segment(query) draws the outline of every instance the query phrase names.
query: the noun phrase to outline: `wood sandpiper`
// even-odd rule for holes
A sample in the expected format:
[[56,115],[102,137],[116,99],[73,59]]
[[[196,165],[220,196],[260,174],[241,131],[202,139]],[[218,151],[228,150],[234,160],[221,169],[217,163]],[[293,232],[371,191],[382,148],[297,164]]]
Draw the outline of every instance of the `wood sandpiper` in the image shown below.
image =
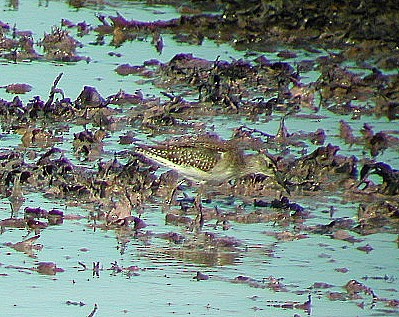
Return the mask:
[[246,175],[260,173],[271,178],[276,181],[286,189],[277,171],[276,163],[267,153],[246,154],[232,141],[227,141],[223,140],[217,136],[208,134],[192,137],[182,137],[151,146],[147,145],[139,145],[135,152],[156,164],[173,169],[188,179],[204,184],[215,185],[219,185],[227,181],[235,180]]

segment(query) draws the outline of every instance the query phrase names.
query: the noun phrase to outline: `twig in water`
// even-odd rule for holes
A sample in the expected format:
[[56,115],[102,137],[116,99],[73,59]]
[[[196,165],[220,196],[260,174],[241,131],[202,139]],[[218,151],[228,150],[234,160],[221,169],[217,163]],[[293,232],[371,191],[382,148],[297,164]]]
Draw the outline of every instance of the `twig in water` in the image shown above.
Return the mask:
[[94,307],[92,311],[88,316],[89,317],[93,317],[95,314],[98,308],[98,306],[95,302]]
[[46,103],[45,106],[46,107],[48,107],[53,103],[55,94],[58,93],[59,93],[63,96],[61,97],[64,98],[64,94],[62,90],[62,89],[57,88],[57,86],[63,74],[64,73],[60,73],[56,78],[50,91],[49,98]]

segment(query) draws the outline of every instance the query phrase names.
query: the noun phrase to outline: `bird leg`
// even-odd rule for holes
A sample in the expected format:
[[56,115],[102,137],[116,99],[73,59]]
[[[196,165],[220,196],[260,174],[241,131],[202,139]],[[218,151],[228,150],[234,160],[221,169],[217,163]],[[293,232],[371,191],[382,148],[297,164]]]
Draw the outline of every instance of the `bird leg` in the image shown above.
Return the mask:
[[203,227],[204,223],[203,211],[202,204],[202,195],[204,190],[203,186],[205,186],[202,184],[199,189],[194,201],[194,208],[197,212],[196,218],[195,219],[193,223],[193,227],[192,230],[199,231],[201,231]]

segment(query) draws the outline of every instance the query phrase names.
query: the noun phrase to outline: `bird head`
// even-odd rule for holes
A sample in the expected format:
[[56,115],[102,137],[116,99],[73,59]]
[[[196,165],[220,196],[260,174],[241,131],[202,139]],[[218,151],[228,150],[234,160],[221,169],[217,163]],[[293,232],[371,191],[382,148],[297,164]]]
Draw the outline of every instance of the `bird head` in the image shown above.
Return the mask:
[[248,156],[247,168],[246,169],[245,174],[256,173],[260,173],[266,176],[274,178],[280,186],[282,186],[289,195],[290,191],[286,184],[285,179],[281,171],[278,170],[277,162],[274,157],[273,157],[265,151],[260,151],[259,153],[252,155]]

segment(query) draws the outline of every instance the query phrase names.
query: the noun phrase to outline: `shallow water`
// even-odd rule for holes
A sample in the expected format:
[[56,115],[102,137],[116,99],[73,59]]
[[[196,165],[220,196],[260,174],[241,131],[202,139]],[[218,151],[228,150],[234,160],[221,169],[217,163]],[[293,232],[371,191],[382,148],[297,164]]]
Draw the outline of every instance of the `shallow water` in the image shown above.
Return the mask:
[[[25,193],[25,201],[21,209],[40,206],[47,210],[55,208],[73,215],[82,215],[82,219],[64,220],[63,225],[47,227],[37,242],[43,245],[34,258],[8,247],[5,243],[21,241],[28,233],[26,229],[6,229],[0,236],[0,316],[87,316],[98,305],[95,316],[279,316],[308,315],[303,309],[292,309],[279,307],[288,302],[305,302],[308,294],[312,294],[311,316],[397,316],[398,309],[386,307],[384,303],[373,303],[371,296],[365,295],[360,300],[329,300],[326,292],[343,292],[343,286],[351,280],[356,280],[370,287],[381,298],[398,299],[398,254],[397,233],[379,233],[366,236],[354,236],[362,242],[352,243],[310,233],[307,238],[283,242],[268,234],[293,229],[270,223],[244,224],[236,223],[226,232],[214,228],[213,223],[206,223],[204,229],[221,235],[234,237],[242,243],[233,251],[204,249],[203,256],[199,257],[188,249],[156,237],[133,237],[122,230],[92,229],[87,206],[48,199],[39,193]],[[114,70],[118,64],[140,65],[151,57],[167,62],[177,53],[185,52],[211,60],[229,60],[243,57],[245,53],[232,50],[227,44],[218,44],[205,40],[201,47],[175,43],[171,36],[164,36],[165,49],[160,55],[148,41],[127,42],[120,47],[89,45],[95,39],[93,34],[78,39],[84,44],[78,54],[91,57],[91,62],[63,63],[40,61],[12,63],[4,60],[0,62],[0,85],[15,83],[27,83],[33,86],[32,91],[19,97],[25,102],[38,95],[45,99],[55,78],[60,72],[64,73],[59,85],[67,96],[75,99],[86,85],[96,87],[102,96],[114,94],[121,89],[131,93],[138,89],[149,95],[159,96],[159,89],[149,84],[137,84],[138,76],[118,76]],[[114,15],[117,11],[129,19],[147,20],[168,19],[180,16],[172,6],[147,6],[139,2],[113,1],[113,5],[96,5],[78,10],[70,7],[63,1],[25,1],[16,8],[9,8],[8,1],[3,1],[0,20],[23,30],[32,30],[34,38],[38,39],[64,18],[76,22],[84,21],[93,25],[99,24],[95,13]],[[332,220],[326,212],[333,205],[336,209],[335,217],[356,218],[358,203],[346,203],[338,196],[304,197],[296,201],[312,213],[312,217],[306,220],[306,225],[327,224]],[[287,118],[286,125],[290,132],[310,132],[322,127],[328,133],[326,142],[342,146],[340,154],[362,156],[361,148],[345,146],[338,137],[338,121],[349,117],[338,117],[322,108],[318,114],[327,118],[303,121],[297,118]],[[278,116],[267,122],[251,122],[245,118],[209,118],[207,124],[223,137],[229,138],[233,129],[243,125],[273,134],[277,132],[280,122]],[[195,240],[194,234],[172,225],[166,225],[161,203],[146,204],[142,217],[148,225],[143,231],[157,234],[180,231]],[[397,129],[397,124],[382,118],[364,117],[360,120],[349,122],[357,132],[365,122],[370,122],[376,131]],[[104,158],[113,157],[113,152],[126,149],[116,142],[126,131],[122,130],[114,133],[106,142]],[[40,274],[32,269],[39,262],[53,262],[65,271],[52,275]],[[21,147],[21,135],[1,133],[0,149]],[[377,159],[399,167],[398,153],[389,149]],[[8,198],[2,198],[0,210],[0,219],[8,218],[11,211]],[[285,289],[276,291],[268,287],[268,279],[271,275],[285,285]],[[114,262],[125,268],[136,266],[134,270],[118,272],[111,269]],[[311,288],[316,281],[333,285],[328,290]],[[228,204],[223,199],[219,204],[224,209],[234,210],[239,202]],[[73,127],[63,135],[66,140],[83,127]],[[197,281],[193,278],[198,271],[208,275],[210,279]],[[69,153],[72,149],[70,142],[55,144]],[[356,247],[370,245],[374,249],[369,253],[360,251]],[[252,282],[237,282],[237,276],[250,276]],[[13,96],[0,89],[0,98],[11,100]],[[142,131],[137,131],[137,137],[146,142],[147,135]],[[122,53],[122,57],[109,57],[108,52]],[[93,263],[99,263],[99,270],[93,271]],[[251,211],[254,207],[246,205],[246,210]],[[343,268],[347,269],[346,273],[336,271]],[[277,59],[274,53],[268,59]],[[310,153],[316,146],[306,149]]]

